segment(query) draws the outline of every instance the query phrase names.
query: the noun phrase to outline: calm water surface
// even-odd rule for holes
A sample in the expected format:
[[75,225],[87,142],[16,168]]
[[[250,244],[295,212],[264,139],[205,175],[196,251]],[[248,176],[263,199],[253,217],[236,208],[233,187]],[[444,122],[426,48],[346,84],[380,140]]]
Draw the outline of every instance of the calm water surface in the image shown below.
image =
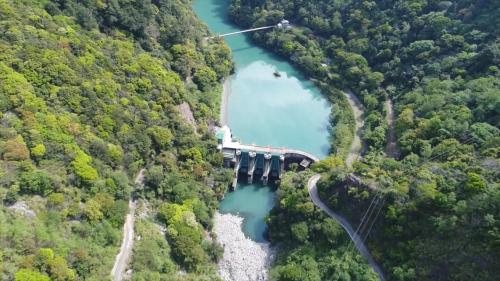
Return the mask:
[[[301,149],[322,158],[328,154],[329,144],[328,122],[330,111],[330,107],[313,83],[307,80],[289,63],[254,45],[248,35],[234,35],[226,37],[226,41],[233,52],[233,56],[236,66],[236,72],[230,79],[231,92],[228,107],[228,124],[234,136],[240,139],[244,143]],[[245,218],[243,229],[244,233],[256,241],[265,241],[263,234],[266,228],[264,219],[274,204],[274,194],[273,189],[256,184],[250,185],[239,184],[235,192],[228,193],[220,205],[220,212],[238,214]],[[227,16],[227,10],[230,0],[194,0],[194,9],[199,18],[206,23],[210,30],[216,34],[221,34],[241,30],[229,22]],[[276,79],[273,74],[277,70],[282,76]]]

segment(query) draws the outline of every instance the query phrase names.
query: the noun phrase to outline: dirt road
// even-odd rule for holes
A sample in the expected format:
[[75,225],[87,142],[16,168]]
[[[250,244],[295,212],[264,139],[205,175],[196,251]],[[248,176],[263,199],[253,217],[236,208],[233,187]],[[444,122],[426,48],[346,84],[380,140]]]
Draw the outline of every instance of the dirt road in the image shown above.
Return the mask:
[[388,125],[387,144],[386,149],[386,153],[388,157],[390,157],[394,158],[398,157],[397,145],[396,145],[395,124],[394,126],[395,119],[392,102],[389,98],[385,101],[386,113],[386,121]]
[[356,96],[349,90],[344,92],[353,113],[355,121],[355,132],[354,137],[352,142],[345,162],[348,167],[352,166],[352,163],[358,159],[360,155],[363,148],[363,144],[361,139],[362,133],[362,129],[364,125],[363,114],[364,116],[364,107]]
[[[123,228],[123,238],[121,246],[120,251],[116,257],[114,265],[111,272],[112,280],[115,281],[119,281],[124,280],[125,271],[130,261],[132,254],[133,245],[134,241],[134,232],[135,214],[136,202],[132,197],[129,201],[129,212],[126,216],[125,222]],[[144,181],[144,175],[145,169],[141,169],[135,180],[135,185],[142,185]]]

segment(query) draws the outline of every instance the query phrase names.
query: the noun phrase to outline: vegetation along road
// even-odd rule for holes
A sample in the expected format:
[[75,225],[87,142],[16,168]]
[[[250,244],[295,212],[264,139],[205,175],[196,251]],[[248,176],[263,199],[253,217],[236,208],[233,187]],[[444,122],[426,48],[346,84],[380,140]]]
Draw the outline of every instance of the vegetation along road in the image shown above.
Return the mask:
[[[134,198],[129,199],[129,213],[127,214],[125,222],[123,228],[123,238],[119,253],[118,254],[115,259],[115,262],[111,272],[112,279],[115,281],[123,280],[124,278],[125,271],[132,255],[132,252],[134,240],[134,230],[135,214],[136,202]],[[135,180],[135,185],[142,185],[144,180],[144,175],[145,169],[141,169]]]
[[362,240],[359,236],[354,230],[348,221],[343,217],[333,211],[324,203],[323,203],[319,197],[317,189],[317,183],[321,176],[317,174],[308,179],[308,190],[311,198],[314,204],[322,210],[329,216],[337,221],[346,231],[361,255],[365,258],[371,267],[378,275],[381,280],[385,280],[382,270],[380,268],[374,260]]
[[[381,280],[385,280],[382,270],[380,268],[374,260],[365,245],[363,241],[352,227],[350,223],[342,216],[336,213],[323,203],[319,197],[316,184],[321,176],[317,174],[308,179],[308,190],[313,203],[322,210],[329,216],[337,221],[347,232],[352,241],[359,252],[367,261],[371,267],[378,275]],[[348,167],[352,166],[353,162],[357,160],[361,154],[363,148],[363,144],[361,139],[362,135],[362,129],[364,125],[363,115],[364,115],[363,105],[355,95],[349,90],[344,92],[354,116],[355,124],[355,133],[347,156],[345,162]],[[393,127],[394,116],[390,100],[386,101],[387,111],[387,120],[389,128],[387,153],[390,157],[394,157],[395,153],[395,145]]]

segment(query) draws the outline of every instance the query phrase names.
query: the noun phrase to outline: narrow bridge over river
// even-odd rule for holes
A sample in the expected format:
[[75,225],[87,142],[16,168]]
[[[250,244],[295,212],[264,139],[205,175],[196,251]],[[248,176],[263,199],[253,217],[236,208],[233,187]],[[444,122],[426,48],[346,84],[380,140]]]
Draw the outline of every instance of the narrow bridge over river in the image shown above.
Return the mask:
[[263,184],[267,185],[270,179],[280,179],[283,174],[285,169],[290,168],[293,163],[297,164],[301,167],[306,168],[312,163],[320,160],[312,154],[300,150],[285,148],[280,148],[243,144],[233,138],[229,127],[225,126],[218,130],[217,136],[219,143],[219,149],[223,152],[224,158],[224,166],[234,168],[234,177],[232,185],[233,189],[236,188],[237,180],[240,175],[246,176],[248,183],[253,183],[256,177],[260,179]]
[[222,38],[227,36],[256,31],[268,29],[273,28],[280,28],[280,29],[284,28],[286,29],[291,28],[290,24],[288,20],[282,20],[282,21],[275,25],[259,27],[238,31],[222,34],[217,35],[215,36],[205,37],[205,40],[213,39],[218,38]]

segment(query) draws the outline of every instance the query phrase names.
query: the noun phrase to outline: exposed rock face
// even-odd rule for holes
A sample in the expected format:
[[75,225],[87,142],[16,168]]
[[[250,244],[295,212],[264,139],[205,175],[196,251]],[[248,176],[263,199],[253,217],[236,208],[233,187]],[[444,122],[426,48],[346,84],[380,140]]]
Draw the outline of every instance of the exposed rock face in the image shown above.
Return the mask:
[[26,217],[32,218],[36,216],[36,213],[32,210],[29,207],[25,201],[18,201],[13,205],[8,208]]
[[178,109],[180,112],[183,119],[189,124],[196,128],[196,121],[194,117],[191,109],[188,103],[186,102],[181,103],[183,104],[178,105]]
[[224,247],[224,257],[219,263],[219,273],[224,281],[264,281],[268,280],[267,271],[271,264],[274,257],[273,252],[268,243],[258,243],[246,237],[242,231],[243,218],[230,214],[221,214],[217,212],[214,218],[215,222],[214,227],[218,242]]

